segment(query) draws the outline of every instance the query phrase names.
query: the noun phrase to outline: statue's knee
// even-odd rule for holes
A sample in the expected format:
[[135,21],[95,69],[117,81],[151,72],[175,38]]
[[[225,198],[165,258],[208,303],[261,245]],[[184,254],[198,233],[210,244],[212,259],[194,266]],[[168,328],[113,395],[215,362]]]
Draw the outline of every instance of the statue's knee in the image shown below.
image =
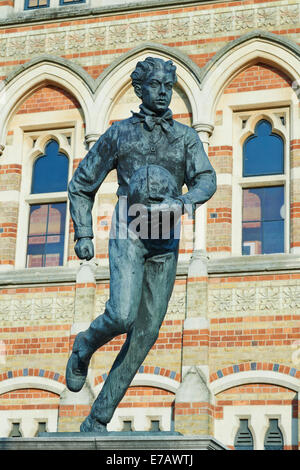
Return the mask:
[[159,333],[159,328],[151,328],[145,327],[145,329],[140,330],[138,334],[138,340],[141,344],[149,346],[147,347],[152,347],[152,346],[156,341],[158,339]]

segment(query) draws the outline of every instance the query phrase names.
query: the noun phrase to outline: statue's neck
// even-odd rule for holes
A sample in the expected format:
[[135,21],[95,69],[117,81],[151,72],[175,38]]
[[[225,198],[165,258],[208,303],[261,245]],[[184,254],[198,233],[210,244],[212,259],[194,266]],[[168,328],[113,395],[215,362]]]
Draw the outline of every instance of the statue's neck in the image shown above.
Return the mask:
[[157,113],[153,111],[148,108],[142,103],[139,107],[141,113],[146,115],[155,116],[161,117],[169,111],[169,108],[168,108],[160,113]]

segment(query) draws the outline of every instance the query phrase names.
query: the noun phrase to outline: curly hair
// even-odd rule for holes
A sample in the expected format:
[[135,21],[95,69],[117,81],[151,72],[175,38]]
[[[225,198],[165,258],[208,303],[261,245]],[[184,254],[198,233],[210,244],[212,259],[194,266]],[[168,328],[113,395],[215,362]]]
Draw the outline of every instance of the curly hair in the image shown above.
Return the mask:
[[165,61],[159,58],[147,57],[144,61],[138,62],[135,69],[131,75],[132,83],[133,87],[140,87],[143,82],[144,82],[148,75],[156,70],[161,70],[168,74],[168,72],[172,73],[173,79],[173,83],[174,85],[177,81],[176,71],[176,67],[171,60]]

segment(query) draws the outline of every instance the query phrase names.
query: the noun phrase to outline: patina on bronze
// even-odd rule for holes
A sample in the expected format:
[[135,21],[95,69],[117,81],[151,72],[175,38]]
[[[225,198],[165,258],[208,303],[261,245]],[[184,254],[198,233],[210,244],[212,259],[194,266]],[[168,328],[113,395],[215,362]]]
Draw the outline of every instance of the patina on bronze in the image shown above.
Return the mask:
[[[77,335],[66,371],[67,386],[72,391],[77,392],[84,386],[90,359],[95,351],[116,336],[127,333],[126,340],[113,365],[99,395],[94,402],[90,414],[80,426],[81,432],[103,432],[143,361],[158,337],[159,330],[166,313],[175,280],[179,241],[178,228],[181,215],[185,212],[193,213],[196,204],[202,204],[212,197],[216,189],[216,176],[195,130],[174,120],[169,105],[171,101],[173,87],[176,81],[176,68],[171,61],[148,57],[144,62],[139,62],[131,76],[135,93],[142,101],[139,113],[133,113],[130,118],[114,123],[99,139],[79,165],[69,185],[70,210],[75,229],[76,253],[79,258],[89,260],[94,256],[92,221],[92,210],[95,194],[109,172],[113,169],[117,170],[119,188],[117,192],[119,199],[115,209],[109,243],[110,283],[110,297],[106,304],[105,311],[93,321],[87,330]],[[147,208],[139,222],[151,230],[134,230],[134,214],[131,210],[135,203]],[[166,213],[174,214],[169,232],[156,231],[162,224],[160,216]],[[128,202],[126,210],[120,208],[123,200]],[[182,188],[186,183],[188,191],[182,196]]]

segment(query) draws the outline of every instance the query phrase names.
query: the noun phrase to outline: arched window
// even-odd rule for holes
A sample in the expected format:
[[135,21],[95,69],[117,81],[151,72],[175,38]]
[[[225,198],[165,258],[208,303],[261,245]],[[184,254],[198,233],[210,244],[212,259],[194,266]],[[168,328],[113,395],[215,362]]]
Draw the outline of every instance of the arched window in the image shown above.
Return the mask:
[[284,175],[284,144],[283,139],[272,131],[272,127],[269,121],[262,119],[255,126],[254,134],[247,138],[243,146],[243,179],[242,218],[242,254],[247,255],[280,253],[284,253],[284,237],[285,227],[284,223],[285,215],[285,187],[283,184],[279,185],[275,185],[275,181],[266,181],[273,175]]
[[51,140],[45,147],[45,155],[42,156],[36,159],[33,168],[32,184],[31,191],[32,194],[43,193],[58,192],[67,190],[68,176],[68,168],[69,164],[68,159],[65,155],[59,152],[59,145],[55,140]]
[[279,135],[272,133],[272,126],[267,120],[262,119],[256,125],[254,134],[246,139],[243,148],[243,177],[278,174],[282,174],[284,171],[284,147],[282,138]]
[[278,424],[278,419],[269,419],[269,427],[266,433],[264,441],[264,449],[267,450],[283,450],[284,445],[283,436]]
[[[49,201],[48,203],[32,204],[30,206],[29,224],[27,246],[27,267],[35,267],[58,266],[63,265],[64,253],[66,210],[66,202]],[[50,140],[45,148],[45,154],[38,158],[35,162],[33,166],[31,190],[31,194],[43,194],[63,192],[67,190],[69,161],[67,157],[59,152],[59,144],[54,140]]]
[[239,428],[235,437],[234,446],[236,450],[253,450],[254,446],[253,441],[253,437],[251,432],[248,426],[248,419],[240,419],[240,424]]

